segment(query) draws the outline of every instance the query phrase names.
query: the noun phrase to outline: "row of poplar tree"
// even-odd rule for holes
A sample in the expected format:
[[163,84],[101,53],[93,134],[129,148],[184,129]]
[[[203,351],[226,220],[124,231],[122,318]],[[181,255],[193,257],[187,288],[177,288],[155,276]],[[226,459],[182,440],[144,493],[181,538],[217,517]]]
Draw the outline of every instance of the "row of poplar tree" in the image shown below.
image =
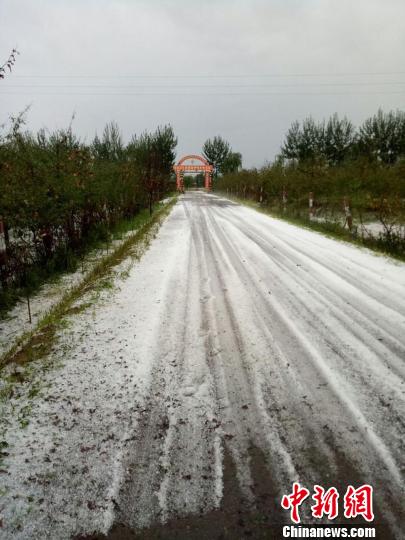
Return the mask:
[[338,165],[346,160],[361,157],[378,160],[383,164],[389,165],[396,163],[398,159],[405,156],[405,111],[393,111],[385,113],[381,109],[375,115],[365,120],[357,130],[351,121],[346,118],[340,119],[336,113],[326,121],[316,122],[312,118],[308,118],[301,123],[295,121],[287,132],[281,151],[281,158],[303,162],[313,161],[324,162],[330,165]]
[[342,197],[349,196],[360,209],[372,211],[384,205],[395,210],[395,218],[402,219],[405,212],[404,204],[405,196],[405,113],[400,111],[384,113],[380,109],[375,115],[369,118],[357,129],[347,118],[340,119],[335,113],[328,121],[317,122],[309,118],[300,123],[295,121],[287,132],[279,154],[273,162],[268,162],[261,168],[235,170],[222,175],[216,183],[216,189],[235,193],[239,196],[260,200],[273,206],[288,202],[288,206],[297,208],[308,203],[308,192],[313,192],[316,198],[340,203]]

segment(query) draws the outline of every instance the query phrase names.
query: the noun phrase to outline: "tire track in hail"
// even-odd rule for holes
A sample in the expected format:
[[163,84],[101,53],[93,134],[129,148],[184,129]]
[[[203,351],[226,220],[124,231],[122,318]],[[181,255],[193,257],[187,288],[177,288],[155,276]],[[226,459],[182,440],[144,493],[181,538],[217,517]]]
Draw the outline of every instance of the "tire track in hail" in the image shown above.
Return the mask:
[[[402,477],[397,465],[385,443],[380,439],[364,416],[357,407],[341,388],[344,387],[343,381],[335,382],[336,374],[323,361],[317,350],[303,333],[296,328],[287,318],[279,303],[273,297],[272,301],[276,312],[290,332],[297,338],[307,352],[309,357],[315,364],[328,382],[331,388],[341,403],[352,416],[362,433],[367,438],[393,478],[398,485],[402,485]],[[226,238],[221,228],[213,221],[216,227],[216,234],[221,237],[223,245],[227,247],[227,253],[233,253],[234,259],[234,263],[238,268],[238,273],[243,274],[251,283],[253,287],[257,289],[257,285],[241,263],[239,258]],[[261,298],[260,290],[258,290],[258,298]],[[265,310],[270,304],[264,304]]]
[[[376,306],[377,310],[382,308],[397,318],[399,312],[386,303],[387,291],[374,281],[373,288],[368,288],[359,277],[354,278],[352,273],[345,271],[342,267],[341,260],[336,260],[336,256],[331,252],[329,252],[330,260],[333,260],[333,264],[325,261],[322,252],[325,251],[321,248],[317,253],[318,258],[316,260],[307,254],[313,250],[313,245],[300,237],[300,243],[307,243],[309,248],[307,252],[302,249],[301,245],[295,245],[287,234],[282,232],[277,229],[277,235],[273,232],[272,240],[280,247],[290,252],[293,256],[297,257],[297,255],[316,271],[320,270],[325,277],[325,272],[335,281],[337,277],[347,288],[352,288],[356,299],[360,296],[369,304],[371,300]],[[398,295],[390,300],[397,304],[398,300],[403,296],[404,287],[398,284],[394,284]],[[256,235],[261,235],[262,230],[252,223],[248,223],[251,230],[256,229]],[[236,222],[239,223],[238,228],[240,229],[241,220],[236,217]],[[400,305],[398,302],[398,310]],[[233,210],[234,215],[236,210]]]
[[[385,307],[391,308],[384,303],[388,293],[391,294],[384,285],[380,284],[381,274],[374,271],[370,268],[363,266],[352,258],[345,259],[345,264],[349,263],[357,269],[358,273],[354,273],[344,269],[341,258],[323,244],[316,242],[320,233],[311,232],[312,236],[311,240],[304,238],[301,234],[298,242],[280,226],[276,218],[266,217],[259,214],[256,216],[262,219],[273,220],[266,225],[272,227],[273,238],[279,245],[283,245],[292,252],[308,259],[308,252],[314,251],[314,245],[316,245],[318,259],[317,264],[332,273],[340,277],[344,282],[348,283],[363,293],[366,297],[377,292],[373,299]],[[404,289],[404,283],[398,283],[390,281],[391,288],[395,288],[395,294],[391,296],[391,300],[395,302],[403,295]],[[255,230],[256,234],[261,234],[265,225],[263,221],[260,227],[253,223],[249,224],[251,228]],[[362,286],[368,282],[368,277],[374,281],[372,290]],[[293,227],[301,233],[305,231],[306,230],[281,221],[284,226]],[[240,222],[236,213],[237,209],[230,209],[235,219]],[[357,249],[361,255],[362,250],[349,244],[348,248],[352,250]],[[302,245],[306,245],[308,249],[305,251]],[[320,236],[323,240],[327,240],[327,238]],[[327,252],[328,257],[324,256]],[[342,245],[346,244],[342,241]],[[356,278],[352,277],[356,274]],[[402,306],[398,302],[398,306]],[[374,253],[371,254],[376,257]]]
[[[207,330],[200,319],[200,284],[203,280],[193,237],[193,219],[183,198],[182,205],[190,232],[189,259],[187,274],[189,280],[186,299],[186,307],[183,320],[185,332],[182,342],[182,355],[184,359],[176,388],[179,406],[175,409],[165,442],[162,460],[167,472],[159,489],[159,498],[164,509],[162,516],[163,521],[174,515],[179,516],[211,510],[218,507],[222,493],[221,486],[222,479],[220,441],[216,429],[217,406],[213,390],[214,386],[206,361]],[[191,324],[192,319],[197,319]]]
[[[242,225],[233,220],[232,224],[247,238],[257,245],[273,264],[278,266],[282,272],[279,280],[281,284],[284,271],[289,274],[295,282],[302,284],[302,291],[310,300],[303,306],[306,311],[310,310],[311,302],[314,297],[348,328],[354,332],[360,332],[358,345],[363,346],[363,341],[374,344],[374,349],[380,350],[382,358],[377,356],[378,362],[385,361],[385,365],[394,371],[403,380],[405,372],[405,367],[401,358],[405,358],[405,345],[401,342],[391,333],[377,325],[374,321],[367,317],[359,307],[348,303],[338,294],[304,269],[300,271],[305,273],[305,279],[292,272],[286,261],[290,262],[293,267],[297,266],[290,254],[274,251],[272,242],[260,235],[252,232]],[[395,357],[388,358],[384,349],[388,349]],[[376,335],[382,336],[384,343],[379,340]],[[310,316],[316,316],[316,312],[312,311]],[[330,302],[325,302],[325,298],[329,298]],[[356,321],[356,329],[352,328]],[[387,364],[389,360],[394,366]]]
[[[362,415],[359,416],[357,410],[353,405],[339,389],[337,385],[333,384],[334,392],[339,399],[341,405],[345,406],[346,410],[349,410],[352,417],[356,422],[362,433],[369,439],[378,455],[389,469],[392,475],[396,480],[398,486],[401,482],[400,474],[395,462],[382,441],[378,437],[371,429],[370,426]],[[326,379],[333,382],[333,378],[331,378],[331,373],[324,369],[322,363],[322,359],[316,356],[317,352],[306,339],[304,335],[299,335],[299,339],[304,342],[310,358],[315,356],[317,368],[322,372]],[[236,256],[236,264],[241,271],[246,272],[241,264],[238,256]],[[382,498],[380,498],[380,504],[385,507],[385,510],[392,514]],[[362,468],[367,477],[367,467],[362,466],[360,461],[360,471]],[[223,229],[219,227],[216,234],[223,234]],[[283,310],[279,307],[279,313],[283,315]],[[284,318],[284,322],[287,326],[289,321]],[[290,330],[296,333],[292,326]],[[259,299],[262,291],[259,291]],[[391,495],[391,500],[393,500]]]
[[[197,232],[198,251],[207,266],[213,296],[215,300],[207,317],[217,336],[215,348],[216,353],[212,362],[212,367],[220,394],[226,395],[226,401],[222,400],[221,408],[223,421],[226,431],[225,438],[237,467],[241,487],[246,497],[253,504],[255,495],[251,492],[252,480],[249,464],[250,459],[249,448],[253,442],[266,450],[268,455],[269,438],[274,438],[271,442],[278,464],[284,463],[283,467],[271,471],[274,485],[281,485],[297,476],[289,455],[284,449],[276,431],[269,429],[269,425],[257,426],[257,418],[263,423],[263,413],[255,407],[256,401],[252,389],[252,382],[249,364],[246,360],[246,353],[239,326],[233,314],[233,310],[228,298],[226,284],[222,278],[225,262],[219,253],[214,253],[211,236],[208,232],[205,217],[200,207],[199,212],[199,224]],[[267,440],[263,434],[271,432]]]
[[[331,307],[323,301],[329,297],[328,290],[322,290],[320,283],[314,280],[310,283],[305,283],[299,274],[292,274],[289,268],[276,261],[273,261],[263,242],[249,235],[249,239],[257,243],[260,248],[280,270],[279,275],[290,274],[296,283],[301,283],[302,289],[296,299],[291,296],[291,302],[301,315],[307,313],[305,323],[312,328],[314,334],[319,333],[319,328],[323,327],[325,336],[328,334],[334,338],[325,337],[324,341],[330,349],[336,353],[343,369],[356,374],[357,382],[357,390],[364,394],[364,389],[368,390],[367,394],[368,398],[367,415],[373,410],[381,418],[379,429],[386,432],[389,426],[381,416],[381,410],[389,410],[392,417],[397,419],[397,423],[404,427],[404,423],[401,419],[404,413],[403,408],[404,382],[401,376],[403,371],[400,357],[390,356],[383,344],[374,337],[364,336],[364,343],[359,338],[361,326],[359,321],[354,316],[349,330],[349,317],[346,317],[347,324],[345,328],[339,325],[325,326],[322,319],[322,310],[317,302],[334,314],[336,324],[342,319],[332,305],[339,304],[339,299],[335,297],[330,299]],[[390,396],[388,401],[382,398],[375,400],[375,395],[380,395],[382,386],[389,392]],[[382,373],[379,364],[384,366],[386,372]],[[298,297],[306,296],[306,300],[299,301]],[[374,348],[370,348],[370,343],[378,344]],[[352,335],[357,336],[357,341],[353,342]],[[288,291],[288,285],[283,282],[284,287]],[[374,373],[375,377],[370,377],[370,371]],[[306,294],[310,284],[310,293]],[[381,353],[382,359],[376,354]],[[340,304],[346,307],[340,299]],[[315,292],[317,287],[320,292]],[[307,272],[304,277],[308,278]],[[282,276],[280,282],[284,281]]]

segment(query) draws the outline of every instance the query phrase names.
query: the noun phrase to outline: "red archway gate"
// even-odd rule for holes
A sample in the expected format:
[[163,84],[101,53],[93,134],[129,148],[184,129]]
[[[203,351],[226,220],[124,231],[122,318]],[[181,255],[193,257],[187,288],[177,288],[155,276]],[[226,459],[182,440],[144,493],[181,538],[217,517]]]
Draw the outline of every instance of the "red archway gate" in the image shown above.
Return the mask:
[[[185,172],[203,172],[205,176],[205,189],[210,190],[212,185],[213,166],[209,164],[207,160],[201,156],[197,155],[186,155],[180,159],[178,163],[173,167],[176,174],[176,184],[177,190],[183,192],[184,190],[184,181],[183,177]],[[185,162],[191,160],[192,160],[192,164],[185,164]],[[194,164],[194,161],[199,161],[199,164]]]

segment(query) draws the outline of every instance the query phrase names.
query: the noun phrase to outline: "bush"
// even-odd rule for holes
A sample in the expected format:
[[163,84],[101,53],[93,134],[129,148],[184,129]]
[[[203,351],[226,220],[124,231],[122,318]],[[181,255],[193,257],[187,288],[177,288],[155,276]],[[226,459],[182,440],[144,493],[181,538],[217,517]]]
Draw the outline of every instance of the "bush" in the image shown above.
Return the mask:
[[142,135],[138,140],[135,136],[129,145],[124,145],[117,125],[113,123],[106,126],[101,138],[96,136],[91,144],[86,144],[73,134],[71,127],[48,134],[43,129],[36,134],[24,130],[24,115],[12,119],[10,130],[0,137],[0,300],[14,296],[5,290],[14,287],[34,287],[48,275],[58,270],[74,268],[79,254],[89,245],[99,240],[108,239],[111,229],[122,220],[133,216],[145,207],[152,211],[153,203],[171,188],[170,179],[175,156],[174,151],[177,141],[170,126],[157,129],[155,133]]

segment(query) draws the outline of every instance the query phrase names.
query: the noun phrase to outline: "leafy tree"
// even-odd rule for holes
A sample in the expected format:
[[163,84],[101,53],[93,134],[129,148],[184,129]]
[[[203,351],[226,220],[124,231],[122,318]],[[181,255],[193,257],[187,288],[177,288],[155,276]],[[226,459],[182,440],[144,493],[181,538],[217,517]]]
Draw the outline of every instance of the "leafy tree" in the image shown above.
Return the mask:
[[124,147],[121,133],[118,126],[114,121],[105,126],[101,140],[96,135],[93,142],[92,149],[94,155],[96,159],[101,159],[115,161],[119,161],[123,159],[124,155]]
[[318,124],[311,118],[308,118],[303,121],[302,128],[298,122],[294,122],[286,135],[285,142],[281,150],[282,156],[286,158],[301,161],[315,161],[324,158],[325,128],[324,123]]
[[325,128],[324,123],[316,124],[314,120],[311,117],[304,120],[302,127],[302,131],[299,152],[300,150],[300,159],[304,161],[314,161],[322,159],[324,155]]
[[292,160],[300,160],[301,133],[300,124],[297,120],[291,126],[287,132],[284,143],[281,149],[281,154],[285,159]]
[[224,174],[235,172],[242,166],[242,157],[241,153],[229,151],[228,155],[227,155],[222,164],[221,169],[221,173]]
[[345,118],[341,119],[335,114],[326,122],[316,123],[311,117],[304,120],[301,127],[300,122],[294,122],[287,132],[284,143],[281,149],[281,157],[285,159],[301,162],[306,162],[319,163],[326,162],[330,165],[335,165],[341,162],[353,153],[356,140],[356,134],[353,124]]
[[343,162],[348,157],[355,142],[355,129],[352,123],[347,118],[339,119],[337,114],[335,113],[327,122],[324,134],[324,153],[327,160],[330,165],[336,165]]
[[231,150],[229,143],[219,136],[215,136],[212,140],[208,139],[203,146],[203,155],[207,160],[214,168],[214,175],[217,176],[221,171],[223,165]]
[[174,134],[172,127],[168,126],[160,127],[153,134],[145,133],[138,137],[133,137],[128,147],[128,151],[129,157],[139,173],[144,189],[147,194],[149,210],[152,213],[153,202],[157,195],[164,190],[170,177],[175,159],[175,149],[177,145],[177,139]]
[[358,149],[360,153],[379,160],[385,164],[392,164],[396,162],[401,155],[405,156],[405,113],[401,111],[385,113],[380,109],[376,115],[367,119],[360,128],[359,133]]

